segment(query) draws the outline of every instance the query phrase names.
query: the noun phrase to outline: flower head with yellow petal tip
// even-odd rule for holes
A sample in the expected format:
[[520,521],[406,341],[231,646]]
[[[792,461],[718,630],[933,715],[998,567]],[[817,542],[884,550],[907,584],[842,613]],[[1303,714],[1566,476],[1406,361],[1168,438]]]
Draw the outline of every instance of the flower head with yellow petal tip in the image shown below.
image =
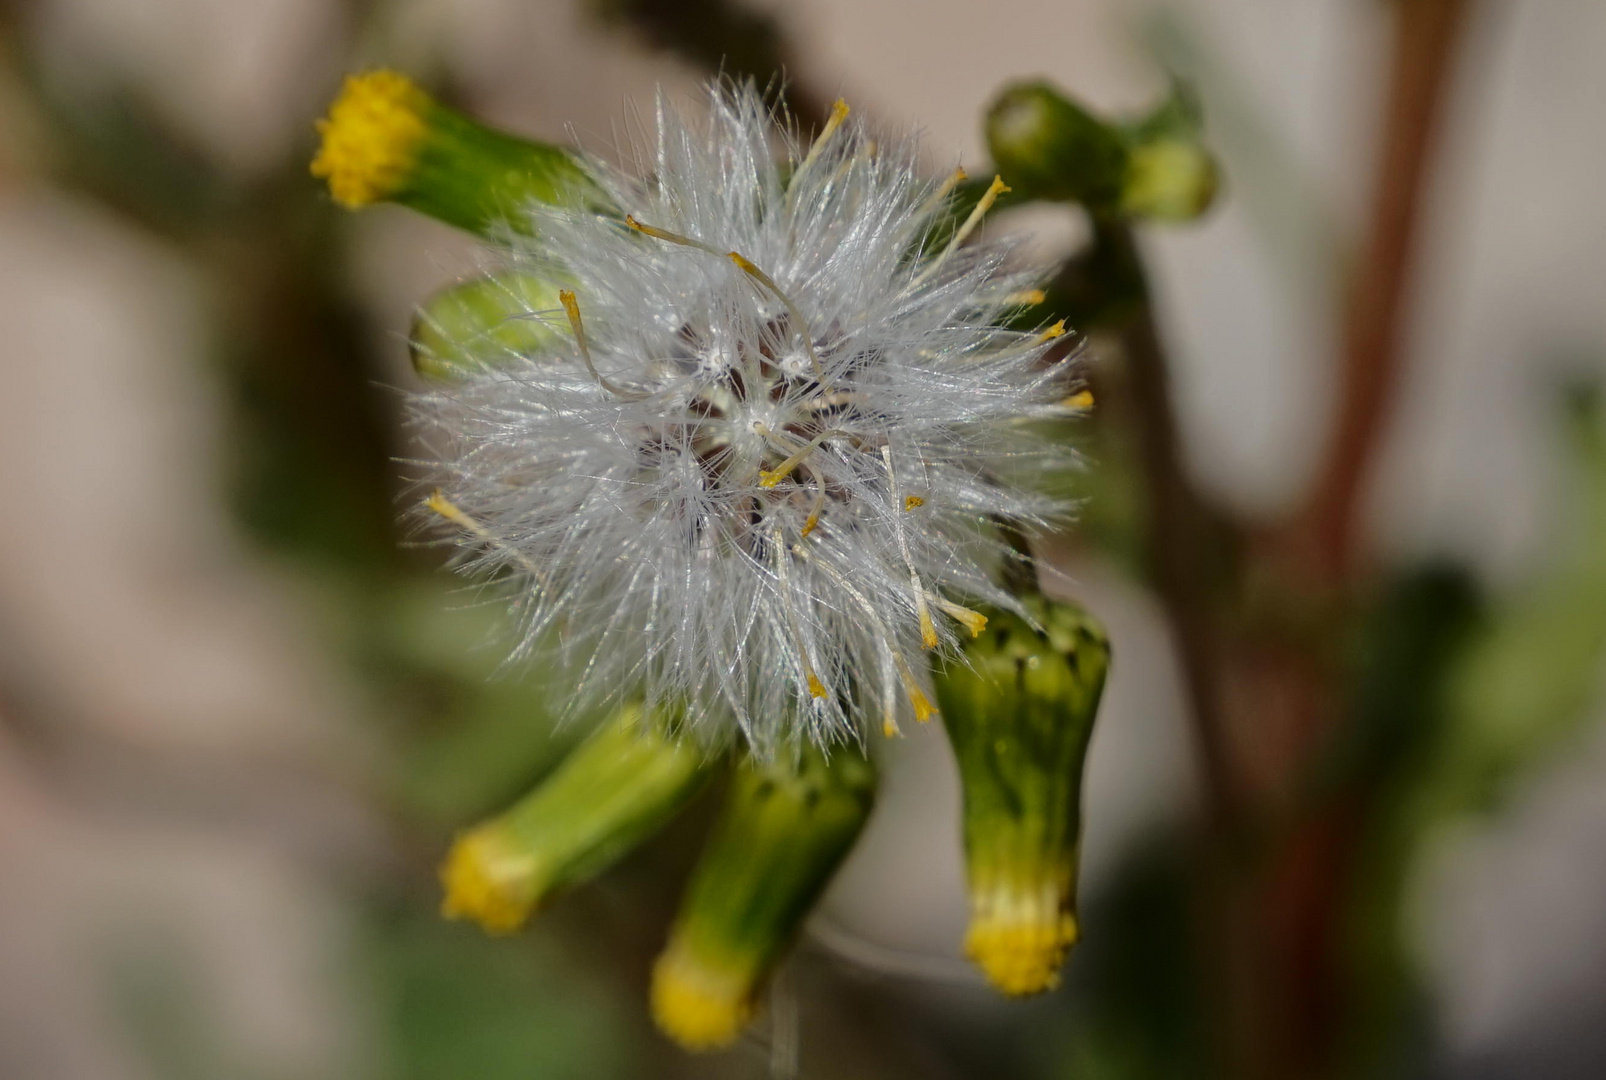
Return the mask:
[[964,950],[999,991],[1015,997],[1051,990],[1077,936],[1075,909],[1080,846],[1082,773],[1109,664],[1109,645],[1102,626],[1074,605],[1037,596],[1024,599],[1034,619],[1029,623],[1013,614],[999,612],[966,647],[968,665],[951,667],[938,678],[936,686],[964,792],[963,818],[971,919]]
[[430,101],[425,93],[405,75],[384,69],[347,76],[341,93],[330,107],[328,117],[316,124],[323,141],[310,167],[313,176],[326,179],[333,199],[349,209],[356,209],[384,199],[400,189],[415,165],[417,149],[428,131],[424,113]]
[[693,746],[675,738],[658,717],[647,716],[634,704],[621,708],[535,788],[508,809],[458,836],[439,873],[446,892],[441,910],[446,917],[473,920],[492,934],[513,933],[555,892],[600,872],[657,828],[700,788],[707,775],[702,754]]

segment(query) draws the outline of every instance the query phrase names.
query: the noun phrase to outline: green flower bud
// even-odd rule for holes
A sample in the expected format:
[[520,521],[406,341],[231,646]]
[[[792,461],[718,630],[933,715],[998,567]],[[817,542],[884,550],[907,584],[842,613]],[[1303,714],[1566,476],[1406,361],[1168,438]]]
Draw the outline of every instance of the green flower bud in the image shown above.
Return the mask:
[[460,228],[483,234],[514,224],[520,207],[532,201],[548,203],[579,202],[591,184],[573,156],[560,147],[520,139],[489,128],[441,105],[405,76],[385,69],[348,76],[326,119],[318,122],[322,143],[310,167],[313,176],[327,179],[333,199],[352,210],[380,201],[393,201]]
[[1075,895],[1078,869],[1082,770],[1110,657],[1107,639],[1099,624],[1076,606],[1034,597],[1024,601],[1043,631],[1008,612],[990,612],[986,630],[966,647],[971,666],[955,665],[935,679],[939,705],[959,766],[964,802],[964,840],[972,915],[965,950],[997,989],[1010,996],[1028,995],[1055,987],[1067,951],[1076,941]]
[[1006,89],[987,111],[984,130],[996,168],[1018,197],[1079,202],[1096,211],[1112,210],[1119,202],[1127,172],[1127,146],[1119,131],[1094,117],[1045,82],[1017,84]]
[[1186,84],[1176,83],[1167,97],[1154,110],[1123,128],[1130,150],[1120,209],[1126,216],[1181,222],[1198,217],[1213,203],[1221,182],[1217,162],[1203,142],[1203,118],[1198,99]]
[[752,1016],[762,982],[796,934],[804,918],[856,838],[871,809],[875,784],[874,767],[856,748],[839,747],[828,758],[813,746],[804,748],[797,763],[782,760],[766,765],[747,758],[735,771],[722,814],[690,882],[667,945],[653,968],[652,1011],[659,1028],[683,1046],[693,1050],[715,1049],[732,1043]]
[[692,742],[680,740],[644,714],[640,706],[627,706],[578,748],[540,786],[508,810],[458,836],[439,872],[446,892],[441,911],[446,918],[471,918],[492,934],[512,933],[522,926],[536,906],[558,890],[597,875],[662,826],[699,789],[709,773],[702,753]]
[[1185,222],[1199,216],[1213,203],[1219,185],[1219,172],[1214,158],[1202,144],[1191,140],[1163,138],[1134,146],[1130,151],[1127,177],[1121,196],[1121,210],[1126,216]]
[[550,324],[534,316],[535,312],[560,309],[559,288],[527,273],[507,272],[467,281],[441,290],[422,306],[414,321],[410,344],[412,364],[421,377],[449,382],[549,346],[560,337]]

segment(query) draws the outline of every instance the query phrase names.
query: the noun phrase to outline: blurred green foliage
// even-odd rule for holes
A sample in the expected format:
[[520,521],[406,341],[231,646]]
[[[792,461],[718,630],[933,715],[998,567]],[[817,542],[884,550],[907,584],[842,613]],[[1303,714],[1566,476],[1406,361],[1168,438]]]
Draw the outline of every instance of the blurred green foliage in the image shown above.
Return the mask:
[[643,1074],[642,1044],[621,1020],[617,992],[587,961],[566,953],[544,933],[513,941],[488,938],[476,929],[444,923],[428,909],[382,909],[374,913],[363,935],[368,981],[381,1015],[389,1080],[612,1080]]
[[1548,559],[1532,584],[1496,605],[1487,629],[1459,660],[1450,689],[1453,726],[1421,793],[1429,813],[1493,808],[1515,779],[1538,758],[1555,753],[1590,714],[1590,708],[1601,699],[1606,659],[1606,411],[1598,384],[1568,387],[1560,420],[1568,457],[1568,480],[1561,503],[1564,531],[1553,558]]

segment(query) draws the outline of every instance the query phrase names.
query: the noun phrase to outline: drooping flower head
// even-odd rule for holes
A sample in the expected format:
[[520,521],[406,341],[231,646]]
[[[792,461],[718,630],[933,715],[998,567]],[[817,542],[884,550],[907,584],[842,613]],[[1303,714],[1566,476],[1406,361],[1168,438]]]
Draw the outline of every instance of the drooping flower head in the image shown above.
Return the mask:
[[[468,536],[464,568],[504,575],[522,617],[522,650],[555,646],[582,693],[641,697],[716,741],[739,729],[760,753],[800,736],[823,742],[932,715],[924,653],[949,653],[984,622],[967,603],[1022,610],[997,580],[1010,551],[997,526],[1041,527],[1064,509],[1030,484],[1070,452],[1036,435],[1033,420],[1065,414],[1068,370],[1049,353],[1062,327],[1032,333],[1002,328],[1036,280],[1003,244],[965,242],[972,228],[942,229],[953,184],[921,179],[910,143],[873,142],[841,105],[811,145],[778,124],[752,87],[713,87],[705,122],[689,122],[660,101],[654,131],[635,140],[636,172],[593,161],[588,169],[601,197],[580,206],[529,205],[508,236],[516,270],[561,289],[559,305],[516,312],[551,328],[545,345],[507,350],[458,383],[415,398],[416,425],[443,478],[429,505]],[[1002,186],[996,182],[969,227]]]

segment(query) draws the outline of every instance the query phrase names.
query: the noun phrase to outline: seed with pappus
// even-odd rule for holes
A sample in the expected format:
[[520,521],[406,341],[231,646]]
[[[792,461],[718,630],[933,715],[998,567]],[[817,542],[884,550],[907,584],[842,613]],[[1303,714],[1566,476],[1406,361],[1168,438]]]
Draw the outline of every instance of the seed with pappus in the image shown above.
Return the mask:
[[752,86],[711,87],[706,120],[688,120],[660,101],[653,129],[634,138],[634,171],[587,159],[588,199],[523,205],[503,235],[510,268],[560,290],[551,309],[521,302],[535,291],[508,291],[508,313],[555,330],[510,349],[506,335],[480,335],[497,353],[456,367],[463,377],[413,398],[412,415],[440,489],[427,505],[458,532],[466,571],[499,575],[522,616],[522,651],[553,646],[567,662],[582,697],[638,696],[714,744],[740,731],[759,754],[801,738],[823,743],[933,715],[924,652],[951,654],[986,622],[970,604],[1022,610],[998,582],[1012,551],[1001,530],[1043,528],[1067,509],[1031,485],[1072,455],[1032,423],[1078,410],[1056,325],[1040,331],[1009,329],[1042,278],[1002,242],[967,242],[1003,186],[998,180],[957,230],[948,226],[959,171],[943,183],[921,178],[911,141],[873,141],[840,102],[812,143],[779,125]]

